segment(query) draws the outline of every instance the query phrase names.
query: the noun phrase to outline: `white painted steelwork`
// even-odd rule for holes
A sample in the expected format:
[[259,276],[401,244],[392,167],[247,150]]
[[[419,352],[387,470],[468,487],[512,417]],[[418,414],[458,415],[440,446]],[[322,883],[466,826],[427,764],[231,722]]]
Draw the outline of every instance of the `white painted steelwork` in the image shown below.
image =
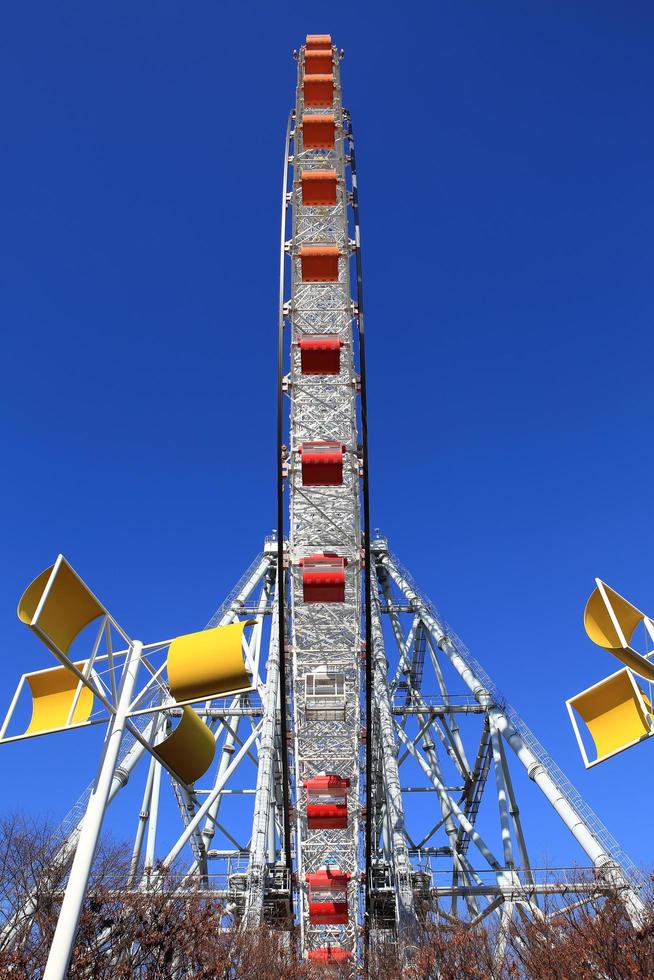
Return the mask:
[[[410,855],[417,864],[427,862],[426,881],[450,876],[451,885],[430,891],[432,913],[447,915],[438,901],[434,907],[433,898],[450,898],[450,914],[459,914],[458,903],[463,899],[472,922],[496,912],[500,922],[500,937],[516,905],[532,915],[545,915],[537,897],[545,891],[535,886],[525,836],[506,751],[507,746],[580,845],[594,872],[586,895],[619,894],[634,925],[642,923],[645,880],[578,794],[473,657],[443,622],[389,549],[385,539],[377,536],[372,545],[384,605],[397,646],[397,663],[390,685],[396,696],[402,690],[406,703],[393,705],[395,739],[400,751],[400,766],[409,759],[426,779],[438,803],[441,818],[422,839],[412,836],[411,820],[405,820]],[[495,796],[499,829],[499,850],[480,832],[477,819],[482,799]],[[472,765],[466,755],[459,725],[466,723],[464,731],[469,737],[474,716],[482,714],[477,757]],[[553,868],[546,894],[564,896],[577,888],[565,874],[558,881]],[[448,664],[473,696],[473,704],[458,693],[452,695],[445,671]],[[450,787],[444,784],[443,762],[458,772],[462,785]],[[419,630],[425,630],[424,664],[419,664]],[[376,795],[373,814],[389,806],[389,801]],[[422,694],[426,675],[437,693]],[[377,861],[385,857],[385,841],[377,843]],[[379,739],[387,737],[380,717],[377,730]],[[417,729],[407,730],[407,718],[416,718]],[[390,861],[391,879],[397,874],[397,860]],[[444,832],[447,842],[436,844],[438,832]],[[491,768],[494,773],[494,786],[485,780]],[[419,787],[401,786],[404,794]],[[401,616],[408,617],[408,628],[401,625]],[[469,843],[474,847],[474,861],[468,853]],[[489,871],[495,878],[494,886],[488,882]]]
[[[289,514],[288,559],[291,573],[289,655],[292,677],[296,868],[299,891],[300,942],[304,951],[334,944],[356,952],[359,924],[359,818],[361,626],[361,531],[357,420],[357,379],[354,360],[353,305],[350,289],[350,251],[346,161],[338,52],[333,47],[334,95],[332,107],[307,110],[312,114],[335,115],[335,146],[329,150],[305,148],[303,138],[304,47],[299,55],[292,160],[293,181],[289,200],[292,234],[287,246],[291,265],[291,293],[286,312],[290,327],[290,372],[287,385],[290,403],[290,442],[288,458]],[[316,925],[310,921],[306,875],[329,863],[352,875],[348,889],[348,921],[346,925]],[[324,772],[349,779],[347,828],[330,830],[308,829],[304,781]],[[346,559],[344,603],[304,602],[301,559],[327,551]],[[346,446],[342,486],[304,486],[297,451],[304,442],[334,440]],[[299,343],[304,334],[337,336],[342,342],[339,374],[332,376],[302,374]],[[303,282],[299,252],[303,245],[337,246],[340,252],[337,282]],[[337,203],[332,206],[303,206],[301,183],[302,173],[311,170],[335,170]],[[320,675],[335,678],[334,696],[320,699]]]

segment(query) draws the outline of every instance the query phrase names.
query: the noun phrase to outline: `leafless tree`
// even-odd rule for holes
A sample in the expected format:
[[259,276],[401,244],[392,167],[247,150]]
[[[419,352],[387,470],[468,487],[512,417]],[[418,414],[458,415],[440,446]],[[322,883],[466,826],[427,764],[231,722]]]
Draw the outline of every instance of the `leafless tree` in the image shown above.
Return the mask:
[[516,976],[532,978],[536,980],[595,980],[598,976],[609,980],[625,980],[629,978],[646,978],[654,976],[654,904],[648,900],[645,921],[641,929],[635,930],[626,915],[622,904],[614,896],[604,899],[595,898],[582,907],[558,914],[554,913],[543,920],[534,919],[513,924],[509,941],[509,961]]
[[[70,980],[269,980],[298,980],[315,977],[344,978],[351,976],[351,967],[313,965],[298,958],[291,929],[263,927],[245,932],[239,930],[220,899],[205,891],[179,890],[177,877],[157,870],[148,890],[127,889],[129,854],[123,845],[105,844],[96,857],[92,883],[85,900],[69,973]],[[452,921],[440,924],[425,921],[406,949],[395,944],[371,945],[365,969],[369,980],[576,980],[654,978],[654,901],[649,901],[645,924],[634,931],[618,900],[591,896],[587,904],[561,911],[546,908],[542,918],[515,918],[507,932],[506,956],[500,965],[493,958],[497,938],[491,926]],[[0,820],[0,967],[0,980],[38,980],[43,974],[69,869],[50,830],[17,816]],[[3,927],[11,923],[11,939]]]

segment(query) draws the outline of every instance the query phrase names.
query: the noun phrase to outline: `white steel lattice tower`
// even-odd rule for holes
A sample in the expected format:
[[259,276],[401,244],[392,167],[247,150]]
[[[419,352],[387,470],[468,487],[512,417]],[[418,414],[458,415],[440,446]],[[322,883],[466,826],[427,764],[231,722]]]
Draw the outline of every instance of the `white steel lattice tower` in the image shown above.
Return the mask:
[[[310,912],[308,891],[303,889],[300,924],[303,946],[312,951],[334,943],[354,953],[358,921],[358,846],[361,630],[361,557],[360,482],[357,428],[357,378],[354,359],[353,304],[350,289],[350,254],[355,246],[348,234],[348,195],[339,59],[328,38],[318,49],[300,51],[295,115],[292,192],[292,237],[288,245],[292,265],[290,302],[285,312],[291,325],[291,367],[287,385],[290,399],[290,444],[287,458],[290,505],[288,560],[291,571],[290,607],[293,710],[293,751],[296,793],[296,844],[298,881],[307,882],[323,869],[346,875],[347,914],[325,914],[318,925]],[[340,828],[311,827],[307,814],[306,782],[327,773],[350,783],[347,792],[347,819]],[[331,354],[336,363],[331,374],[307,372],[311,359]],[[324,125],[330,131],[317,139],[311,130]],[[323,341],[339,346],[321,351]],[[309,62],[313,62],[327,71],[315,72]]]
[[[608,894],[619,894],[633,923],[641,921],[643,878],[456,635],[449,629],[379,534],[370,535],[364,324],[355,146],[350,117],[342,104],[339,54],[328,35],[310,35],[299,53],[295,109],[290,114],[284,150],[278,330],[278,533],[272,536],[203,631],[160,643],[132,641],[61,556],[27,588],[19,613],[67,672],[69,698],[60,717],[14,736],[11,725],[22,682],[0,729],[0,743],[76,726],[83,688],[101,706],[94,716],[87,698],[83,723],[108,722],[99,780],[84,795],[61,827],[57,856],[73,866],[45,980],[63,980],[105,811],[129,781],[143,755],[149,759],[137,814],[128,889],[156,889],[160,870],[180,872],[180,890],[202,889],[225,901],[240,929],[268,924],[288,930],[300,954],[316,966],[337,961],[358,969],[374,941],[399,941],[408,952],[421,919],[477,921],[497,917],[497,960],[502,959],[507,922],[515,911],[535,917],[554,915],[553,898],[578,905]],[[571,833],[583,852],[587,872],[533,868],[508,760],[511,755]],[[19,942],[37,909],[33,894],[26,894],[0,933],[0,943]],[[179,818],[178,833],[161,848],[164,771],[170,782],[169,801]],[[90,622],[95,633],[83,670],[67,656],[70,642]],[[182,687],[175,680],[173,649],[191,651]],[[81,617],[62,646],[61,623],[76,603],[80,599]],[[37,710],[39,683],[26,674]],[[199,663],[210,680],[192,680]]]

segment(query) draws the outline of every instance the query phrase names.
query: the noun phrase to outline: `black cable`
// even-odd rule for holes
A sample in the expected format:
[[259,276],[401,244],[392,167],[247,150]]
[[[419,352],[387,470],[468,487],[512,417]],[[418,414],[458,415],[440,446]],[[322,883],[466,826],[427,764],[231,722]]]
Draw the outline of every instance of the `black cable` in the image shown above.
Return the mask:
[[288,173],[290,151],[291,129],[295,114],[292,110],[288,120],[284,153],[284,163],[282,189],[278,329],[277,358],[277,572],[279,667],[283,801],[283,820],[285,861],[289,875],[289,885],[291,896],[291,910],[293,892],[290,815],[290,778],[288,760],[287,705],[285,631],[286,612],[284,560],[284,517],[282,448],[283,444],[283,380],[284,358],[284,322],[285,247]]
[[372,853],[372,778],[373,759],[372,726],[372,580],[369,486],[367,404],[364,316],[362,259],[361,252],[359,206],[354,138],[351,120],[348,112],[347,117],[348,127],[347,136],[349,143],[352,180],[352,203],[355,231],[355,255],[357,286],[357,318],[359,350],[361,425],[363,477],[363,510],[365,594],[365,713],[366,749],[365,753],[366,785],[365,864],[365,903],[367,922],[369,926]]

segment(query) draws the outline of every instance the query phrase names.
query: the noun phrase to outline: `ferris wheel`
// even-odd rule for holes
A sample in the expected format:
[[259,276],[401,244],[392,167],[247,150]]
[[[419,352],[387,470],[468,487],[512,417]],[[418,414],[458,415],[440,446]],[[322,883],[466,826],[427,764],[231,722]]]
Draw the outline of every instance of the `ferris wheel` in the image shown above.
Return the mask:
[[300,941],[310,960],[355,958],[365,908],[371,851],[370,821],[362,820],[363,787],[371,769],[370,701],[361,705],[361,692],[371,693],[371,660],[370,579],[364,571],[371,568],[368,487],[363,302],[354,142],[350,118],[342,103],[339,54],[329,35],[309,35],[299,53],[296,103],[289,122],[285,152],[280,270],[278,405],[278,523],[284,528],[284,482],[288,484],[288,537],[279,536],[279,568],[289,568],[289,588],[281,591],[280,648],[287,649],[292,696],[292,782]]
[[[18,615],[55,657],[59,665],[23,675],[0,730],[1,743],[97,724],[107,725],[99,776],[59,828],[58,854],[71,868],[45,980],[64,978],[105,814],[116,797],[134,791],[137,770],[144,772],[134,805],[132,862],[124,889],[155,889],[162,871],[179,873],[178,890],[207,893],[223,901],[239,929],[267,925],[287,931],[289,944],[318,969],[337,963],[353,972],[361,968],[371,943],[400,943],[407,951],[421,922],[498,919],[498,957],[511,915],[547,916],[544,897],[584,903],[598,896],[619,895],[634,923],[642,916],[644,879],[486,673],[440,616],[370,522],[363,280],[355,142],[351,118],[342,101],[341,54],[329,35],[309,35],[297,54],[297,85],[284,146],[281,212],[277,368],[277,529],[202,631],[165,640],[135,641],[62,555],[36,578],[22,596]],[[509,757],[550,804],[550,814],[569,828],[593,874],[592,879],[532,866]],[[625,737],[606,756],[650,733],[642,698],[634,688],[634,718]],[[30,895],[4,927],[4,938],[17,940],[35,908]],[[32,715],[26,730],[17,731],[20,698],[30,694]],[[177,817],[173,836],[166,840],[161,815],[166,804]],[[605,640],[627,657],[628,637]],[[579,695],[572,705],[579,712],[589,705]]]

